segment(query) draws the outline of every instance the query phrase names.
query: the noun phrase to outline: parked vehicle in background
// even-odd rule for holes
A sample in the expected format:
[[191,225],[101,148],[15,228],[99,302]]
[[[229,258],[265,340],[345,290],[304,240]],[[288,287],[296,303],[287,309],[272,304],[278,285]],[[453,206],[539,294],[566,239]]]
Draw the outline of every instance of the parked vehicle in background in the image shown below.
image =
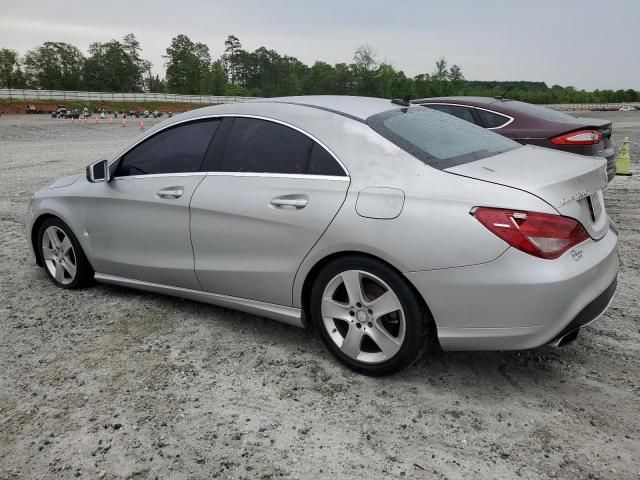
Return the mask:
[[612,124],[610,120],[576,117],[544,107],[514,100],[486,97],[440,97],[415,100],[410,102],[449,114],[493,131],[523,144],[535,145],[588,156],[598,156],[607,159],[607,175],[609,182],[616,174],[615,149],[611,142]]
[[220,105],[190,111],[154,126],[113,157],[92,163],[83,173],[63,178],[36,193],[27,210],[28,241],[40,266],[58,287],[76,289],[97,281],[183,297],[258,314],[301,327],[312,324],[329,349],[342,363],[371,376],[393,373],[406,366],[438,341],[445,350],[512,350],[564,344],[576,338],[579,329],[604,313],[614,293],[618,269],[617,234],[603,204],[602,189],[606,186],[605,161],[521,144],[435,110],[368,97],[302,96]]
[[63,105],[58,105],[57,109],[51,114],[52,118],[70,118],[71,114],[69,110]]
[[34,105],[32,104],[26,106],[26,114],[37,114],[42,113],[42,111]]
[[633,111],[635,110],[634,107],[633,107],[629,105],[625,105],[621,107],[620,106],[619,111],[629,112],[627,111]]

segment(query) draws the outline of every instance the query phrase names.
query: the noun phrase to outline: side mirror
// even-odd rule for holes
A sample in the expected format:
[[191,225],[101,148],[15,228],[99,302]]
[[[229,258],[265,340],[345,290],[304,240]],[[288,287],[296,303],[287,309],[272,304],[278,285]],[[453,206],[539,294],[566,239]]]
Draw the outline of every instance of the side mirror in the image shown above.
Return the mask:
[[108,160],[100,160],[89,165],[86,170],[86,176],[88,181],[92,183],[108,182],[110,179],[109,163]]

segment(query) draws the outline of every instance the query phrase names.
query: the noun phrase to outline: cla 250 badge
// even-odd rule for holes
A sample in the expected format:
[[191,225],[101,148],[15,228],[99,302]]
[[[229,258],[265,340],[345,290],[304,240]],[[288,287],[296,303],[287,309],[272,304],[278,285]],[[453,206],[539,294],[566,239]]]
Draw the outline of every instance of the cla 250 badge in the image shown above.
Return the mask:
[[577,201],[587,196],[588,196],[587,190],[584,190],[577,192],[569,197],[570,198],[564,197],[561,200],[561,206],[565,205],[570,202],[573,201]]

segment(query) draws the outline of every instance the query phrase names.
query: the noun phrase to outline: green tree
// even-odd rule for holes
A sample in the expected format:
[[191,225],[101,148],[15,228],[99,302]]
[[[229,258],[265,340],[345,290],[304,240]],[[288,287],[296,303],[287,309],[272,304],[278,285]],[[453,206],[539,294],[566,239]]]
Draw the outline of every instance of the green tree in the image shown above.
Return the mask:
[[224,64],[222,60],[217,60],[212,63],[210,75],[210,84],[209,93],[213,95],[226,95],[228,78],[228,74],[224,67]]
[[341,90],[340,85],[338,72],[336,68],[324,62],[317,61],[308,70],[301,80],[301,87],[304,94],[318,95],[333,94]]
[[150,72],[145,80],[145,87],[146,91],[153,93],[166,93],[166,82],[157,75],[153,76]]
[[376,55],[373,49],[370,45],[366,44],[358,47],[354,55],[354,62],[352,66],[354,81],[354,93],[358,95],[367,96],[377,96],[381,95],[380,86],[377,81],[376,74],[377,64]]
[[439,96],[448,95],[450,91],[449,73],[447,60],[442,56],[436,63],[436,67],[430,78],[432,84],[431,87],[434,95]]
[[2,48],[0,51],[0,88],[20,88],[24,87],[24,80],[20,66],[18,55],[16,51],[10,49]]
[[82,76],[84,57],[78,48],[67,43],[61,42],[45,42],[43,45],[27,53],[24,58],[25,76],[29,86],[37,88],[52,89],[77,90],[82,87]]
[[200,94],[206,92],[210,83],[211,59],[208,47],[202,43],[195,43],[185,35],[181,34],[172,39],[170,46],[166,50],[166,55],[162,58],[166,58],[166,81],[169,92],[185,94]]
[[233,85],[237,85],[239,82],[238,74],[239,66],[239,56],[242,50],[242,46],[238,38],[234,35],[229,35],[224,43],[225,47],[225,51],[223,55],[223,60],[227,71],[229,75],[229,82]]
[[145,87],[144,74],[146,73],[148,77],[150,77],[152,64],[141,57],[141,48],[139,42],[133,33],[129,33],[124,36],[122,42],[123,47],[128,56],[129,60],[135,67],[135,72],[129,78],[129,91],[135,92],[138,91],[143,91]]
[[636,91],[632,89],[627,89],[624,94],[624,101],[629,102],[636,102],[640,101],[640,94]]
[[463,87],[464,87],[465,79],[460,66],[453,64],[449,70],[448,79],[451,85],[451,89],[452,93],[456,94],[460,94]]
[[143,73],[150,75],[150,63],[139,58],[136,51],[131,49],[126,43],[115,40],[103,43],[92,43],[89,47],[89,55],[84,64],[84,82],[87,89],[99,91],[132,92],[139,92],[144,90]]

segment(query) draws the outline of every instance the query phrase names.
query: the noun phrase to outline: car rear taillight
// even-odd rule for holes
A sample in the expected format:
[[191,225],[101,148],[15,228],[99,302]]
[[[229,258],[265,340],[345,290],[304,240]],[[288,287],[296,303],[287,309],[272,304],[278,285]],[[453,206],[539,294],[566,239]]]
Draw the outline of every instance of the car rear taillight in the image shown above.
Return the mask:
[[571,218],[558,215],[483,207],[478,207],[471,212],[486,228],[513,247],[527,253],[543,259],[556,259],[569,249],[590,237],[581,223]]
[[581,130],[564,134],[550,139],[553,144],[560,145],[592,145],[600,143],[603,137],[602,133],[596,130]]

